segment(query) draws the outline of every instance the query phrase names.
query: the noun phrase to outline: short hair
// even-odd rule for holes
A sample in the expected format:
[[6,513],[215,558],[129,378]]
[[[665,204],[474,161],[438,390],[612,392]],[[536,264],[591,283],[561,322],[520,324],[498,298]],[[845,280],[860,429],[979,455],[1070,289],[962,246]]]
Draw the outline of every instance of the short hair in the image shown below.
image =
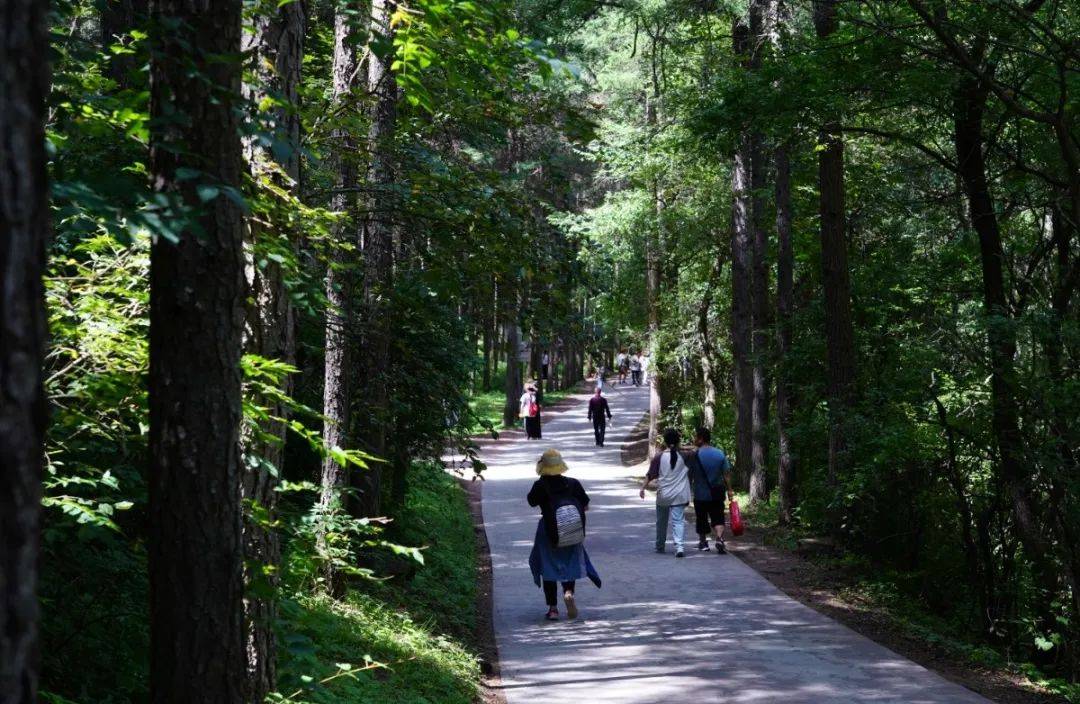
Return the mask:
[[708,428],[704,427],[698,427],[695,432],[697,438],[701,440],[707,444],[711,442],[711,432]]

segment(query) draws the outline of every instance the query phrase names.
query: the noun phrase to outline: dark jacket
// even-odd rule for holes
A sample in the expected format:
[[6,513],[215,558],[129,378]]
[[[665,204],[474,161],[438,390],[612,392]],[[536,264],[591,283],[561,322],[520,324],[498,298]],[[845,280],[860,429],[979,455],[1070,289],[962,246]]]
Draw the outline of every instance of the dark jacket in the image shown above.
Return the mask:
[[556,476],[543,476],[535,481],[527,496],[529,506],[540,507],[545,527],[545,531],[553,541],[557,539],[554,518],[554,508],[553,499],[558,497],[567,495],[577,500],[583,512],[587,507],[590,500],[581,483],[576,479],[560,475]]
[[612,415],[606,398],[593,396],[590,400],[588,406],[588,419],[593,420],[604,421],[605,415],[607,419],[611,419]]

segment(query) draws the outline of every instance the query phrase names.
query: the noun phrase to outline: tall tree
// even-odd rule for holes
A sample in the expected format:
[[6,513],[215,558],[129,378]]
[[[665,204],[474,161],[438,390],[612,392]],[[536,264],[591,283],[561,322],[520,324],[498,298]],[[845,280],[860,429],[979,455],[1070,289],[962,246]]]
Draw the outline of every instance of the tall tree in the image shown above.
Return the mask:
[[[731,277],[732,292],[731,305],[731,327],[733,367],[733,392],[735,408],[735,445],[736,469],[743,486],[748,486],[751,478],[753,443],[752,411],[753,407],[753,370],[751,358],[752,344],[751,332],[752,322],[751,261],[751,186],[752,138],[747,131],[739,136],[734,156],[732,170]],[[749,58],[749,44],[748,27],[740,17],[733,24],[734,53],[745,65]]]
[[[831,483],[836,483],[848,465],[848,451],[845,428],[848,412],[854,402],[856,369],[847,248],[844,173],[844,145],[840,134],[840,115],[827,115],[819,133],[818,181],[819,189],[821,253],[825,307],[825,335],[828,364],[829,449],[828,456],[828,477]],[[838,28],[837,5],[840,0],[814,0],[814,24],[819,41],[827,41]]]
[[[323,443],[328,448],[350,449],[353,445],[350,433],[352,420],[350,376],[353,372],[352,336],[349,331],[353,321],[353,280],[359,243],[356,216],[357,169],[352,153],[355,147],[348,128],[340,125],[331,132],[331,141],[336,158],[335,191],[331,198],[331,209],[344,215],[335,228],[333,247],[325,282],[327,305],[325,321],[323,414],[324,418]],[[332,68],[332,106],[335,111],[342,110],[351,99],[352,82],[357,72],[355,41],[355,14],[359,2],[340,3],[335,14]],[[320,509],[325,513],[342,507],[342,493],[349,480],[346,467],[329,453],[322,459]],[[339,586],[331,562],[326,562],[326,584],[334,591]],[[319,538],[320,553],[326,553],[325,534],[320,529]]]
[[[751,239],[751,304],[753,360],[752,377],[753,393],[751,415],[752,437],[751,460],[752,464],[749,491],[751,504],[768,499],[767,473],[769,437],[767,431],[769,421],[770,387],[768,367],[771,362],[769,351],[769,330],[772,320],[769,302],[768,235],[765,222],[765,190],[769,163],[764,151],[764,137],[756,126],[750,136],[752,241]],[[750,42],[748,62],[750,71],[760,70],[765,42],[765,24],[766,0],[752,0],[749,9],[749,28]]]
[[781,525],[789,525],[794,517],[795,465],[791,447],[790,430],[793,418],[792,398],[793,388],[787,366],[792,343],[794,283],[794,258],[792,238],[791,169],[788,145],[782,144],[775,151],[774,158],[776,171],[775,190],[776,212],[776,226],[778,243],[777,264],[777,353],[778,367],[776,391],[776,400],[778,435],[778,470],[779,518]]
[[[659,420],[663,406],[661,387],[663,376],[659,367],[661,309],[660,305],[664,207],[659,174],[654,171],[650,177],[650,185],[653,221],[645,233],[646,299],[648,334],[648,345],[650,353],[649,380],[650,399],[648,433],[648,454],[650,458],[658,451]],[[661,83],[658,50],[658,37],[654,34],[652,38],[652,50],[650,54],[651,91],[646,95],[645,120],[650,139],[655,138],[660,119]]]
[[241,422],[241,356],[244,315],[243,210],[236,200],[242,166],[237,100],[240,94],[241,1],[232,0],[207,3],[184,0],[155,0],[151,13],[159,31],[151,65],[151,174],[156,192],[180,200],[189,219],[175,241],[160,236],[152,243],[150,281],[149,445],[151,670],[150,695],[152,702],[242,702],[246,700],[244,635],[240,428]]
[[[298,91],[300,84],[305,18],[301,2],[273,3],[255,7],[243,36],[244,51],[253,61],[252,81],[243,87],[250,105],[272,105],[268,114],[260,116],[257,132],[270,132],[270,141],[257,135],[248,138],[246,153],[254,179],[267,181],[289,193],[298,193],[300,174],[300,124]],[[276,531],[266,527],[276,516],[278,478],[283,469],[287,409],[283,402],[271,399],[266,402],[271,419],[243,438],[245,459],[243,481],[243,499],[262,510],[245,520],[245,550],[249,587],[246,601],[249,696],[254,701],[262,701],[276,684],[274,624],[276,620],[276,604],[271,595],[277,582],[280,547]],[[294,258],[296,254],[296,233],[270,230],[255,222],[248,228],[246,274],[250,297],[245,333],[245,352],[291,364],[295,362],[296,322],[279,257],[260,257],[256,253],[257,249],[283,250]],[[292,379],[286,375],[279,390],[285,396],[292,395]],[[254,581],[266,581],[272,589],[252,588]],[[267,143],[280,145],[276,150],[266,147]]]
[[[386,455],[388,429],[393,422],[389,405],[389,385],[378,381],[385,378],[390,368],[390,338],[393,333],[388,308],[393,277],[394,225],[392,218],[395,211],[394,170],[393,155],[399,91],[392,69],[394,58],[394,30],[392,18],[397,8],[395,0],[371,0],[371,52],[366,62],[368,91],[374,98],[373,112],[370,125],[368,147],[371,157],[368,180],[372,198],[363,233],[365,332],[366,336],[364,370],[373,383],[368,384],[370,397],[364,429],[365,441],[374,455]],[[381,511],[382,469],[375,463],[362,476],[359,499],[361,516],[375,516]]]
[[1,0],[0,5],[0,702],[7,704],[32,704],[37,701],[39,636],[37,592],[41,530],[43,447],[48,418],[42,369],[46,347],[46,319],[43,278],[51,229],[46,171],[45,136],[46,101],[50,80],[47,21],[48,3],[31,0]]

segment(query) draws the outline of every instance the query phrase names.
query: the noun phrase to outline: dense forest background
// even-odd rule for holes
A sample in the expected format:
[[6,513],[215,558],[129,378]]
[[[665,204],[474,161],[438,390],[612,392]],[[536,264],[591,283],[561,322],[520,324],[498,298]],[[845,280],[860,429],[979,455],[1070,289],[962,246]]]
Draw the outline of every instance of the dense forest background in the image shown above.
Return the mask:
[[151,701],[473,701],[476,695],[474,547],[465,496],[439,462],[448,449],[485,470],[472,436],[515,424],[520,389],[550,353],[555,371],[540,390],[552,401],[625,347],[652,353],[651,437],[663,426],[708,426],[732,457],[756,520],[775,522],[777,536],[825,535],[899,601],[912,603],[989,666],[1020,665],[1033,680],[1075,697],[1080,668],[1080,372],[1078,225],[1080,221],[1080,12],[1065,0],[958,2],[628,0],[352,1],[0,0],[0,495],[0,702],[108,702]]

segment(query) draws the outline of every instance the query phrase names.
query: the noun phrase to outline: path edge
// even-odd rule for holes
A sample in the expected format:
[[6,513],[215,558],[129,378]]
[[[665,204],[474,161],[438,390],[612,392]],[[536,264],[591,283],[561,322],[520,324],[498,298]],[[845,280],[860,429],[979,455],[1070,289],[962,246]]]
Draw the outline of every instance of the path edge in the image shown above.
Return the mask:
[[476,571],[477,583],[475,645],[480,658],[480,682],[479,701],[483,704],[507,704],[507,700],[501,689],[501,672],[498,649],[494,629],[493,573],[489,543],[484,522],[482,496],[484,480],[457,478],[466,493],[472,519],[476,553]]

